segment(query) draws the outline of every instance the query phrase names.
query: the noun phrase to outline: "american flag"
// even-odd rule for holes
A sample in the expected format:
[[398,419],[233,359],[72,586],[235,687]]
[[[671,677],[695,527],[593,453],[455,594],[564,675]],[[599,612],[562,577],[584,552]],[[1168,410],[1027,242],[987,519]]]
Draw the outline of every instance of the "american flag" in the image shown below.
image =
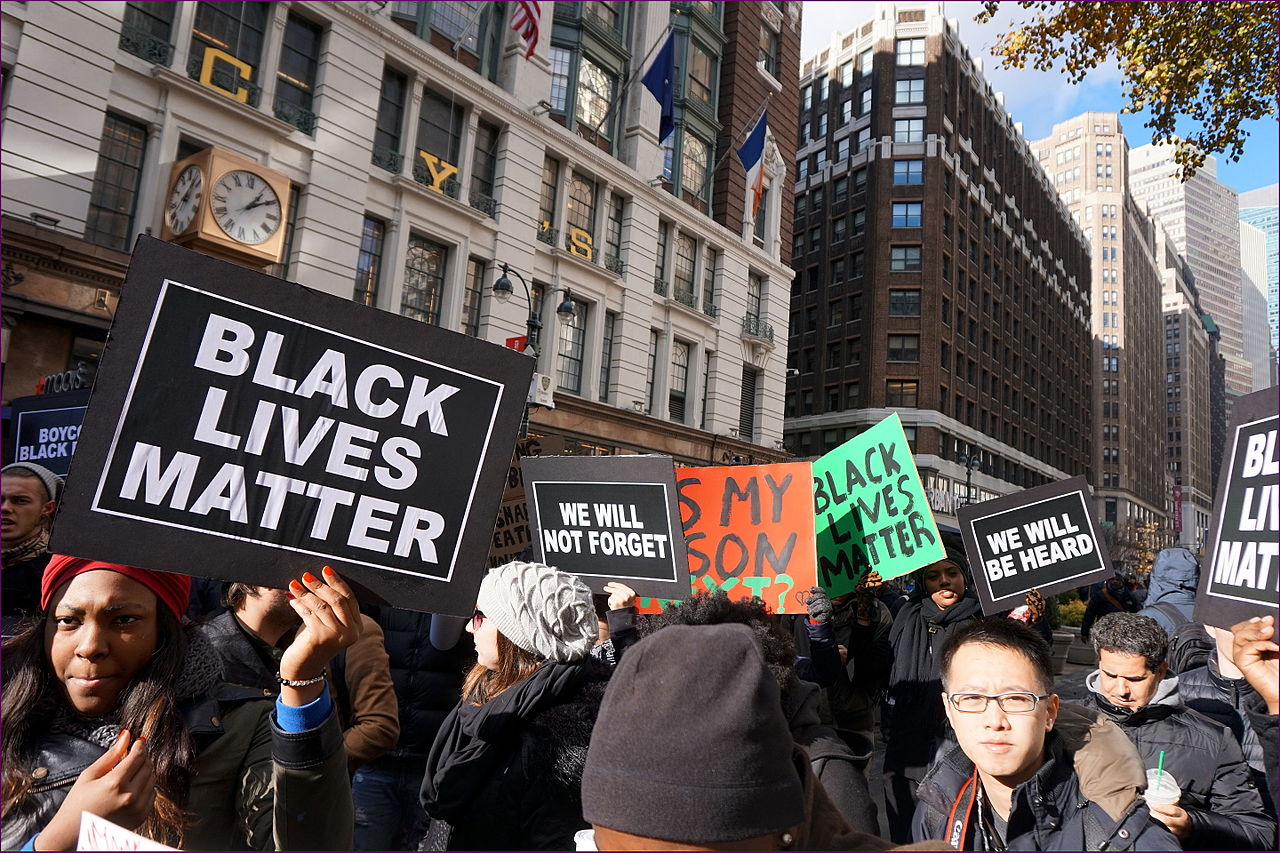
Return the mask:
[[515,9],[511,19],[511,26],[520,36],[527,46],[526,58],[532,57],[538,41],[540,18],[540,3],[536,0],[517,0]]

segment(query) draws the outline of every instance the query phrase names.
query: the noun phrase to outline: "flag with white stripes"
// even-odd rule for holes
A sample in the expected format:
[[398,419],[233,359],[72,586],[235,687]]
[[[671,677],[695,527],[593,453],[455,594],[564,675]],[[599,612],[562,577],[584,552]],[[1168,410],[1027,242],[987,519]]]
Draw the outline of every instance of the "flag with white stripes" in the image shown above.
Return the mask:
[[511,26],[520,36],[527,46],[526,58],[532,57],[538,41],[540,21],[540,2],[536,0],[516,0],[515,7],[511,19]]

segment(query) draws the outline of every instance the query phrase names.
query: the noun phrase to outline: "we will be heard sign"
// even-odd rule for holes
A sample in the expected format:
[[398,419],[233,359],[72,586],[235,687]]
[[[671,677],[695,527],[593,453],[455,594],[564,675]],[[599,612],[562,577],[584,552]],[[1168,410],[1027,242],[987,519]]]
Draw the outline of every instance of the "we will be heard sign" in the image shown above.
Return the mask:
[[532,368],[531,359],[509,350],[313,291],[145,237],[135,252],[86,418],[52,547],[61,552],[160,569],[275,586],[326,562],[374,600],[438,612],[470,613],[487,554]]

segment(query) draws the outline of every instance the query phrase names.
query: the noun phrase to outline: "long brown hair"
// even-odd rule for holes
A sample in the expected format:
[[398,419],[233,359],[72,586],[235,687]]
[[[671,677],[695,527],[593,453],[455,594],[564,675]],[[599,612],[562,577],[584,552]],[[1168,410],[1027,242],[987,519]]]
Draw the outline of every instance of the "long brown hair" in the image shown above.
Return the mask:
[[477,706],[483,705],[503,692],[528,678],[544,663],[531,653],[515,645],[499,631],[496,636],[498,663],[497,670],[491,670],[477,663],[467,674],[462,690],[462,696],[465,701]]
[[[157,607],[158,645],[150,660],[121,694],[118,709],[120,726],[135,736],[144,736],[154,769],[156,797],[153,809],[137,832],[169,846],[181,847],[188,814],[184,811],[190,790],[191,769],[196,754],[180,710],[174,688],[183,672],[187,650],[187,636],[171,611],[161,604]],[[52,678],[45,646],[45,626],[50,615],[34,621],[3,646],[3,696],[0,705],[0,747],[3,757],[3,817],[20,805],[34,782],[31,771],[42,740],[54,719],[66,711],[64,695]]]

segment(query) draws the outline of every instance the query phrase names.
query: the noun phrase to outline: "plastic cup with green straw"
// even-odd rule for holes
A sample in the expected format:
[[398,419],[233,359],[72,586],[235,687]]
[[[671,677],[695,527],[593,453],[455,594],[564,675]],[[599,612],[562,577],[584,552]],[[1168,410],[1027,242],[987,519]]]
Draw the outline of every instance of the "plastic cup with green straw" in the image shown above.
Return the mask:
[[1165,758],[1165,750],[1161,750],[1159,754],[1157,769],[1157,788],[1162,788],[1164,775],[1163,770],[1163,765]]

